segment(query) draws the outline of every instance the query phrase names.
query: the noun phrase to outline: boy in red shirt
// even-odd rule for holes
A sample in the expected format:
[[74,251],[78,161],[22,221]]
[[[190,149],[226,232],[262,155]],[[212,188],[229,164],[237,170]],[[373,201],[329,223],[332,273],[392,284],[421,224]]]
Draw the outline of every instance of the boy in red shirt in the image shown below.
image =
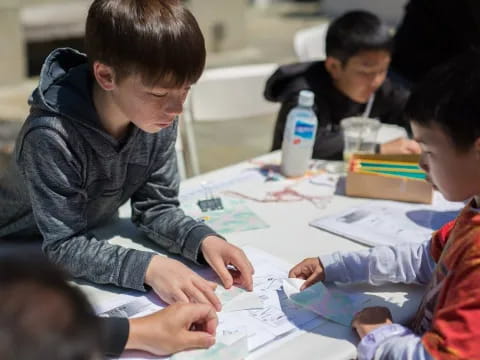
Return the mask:
[[410,121],[415,138],[422,147],[421,165],[436,188],[450,201],[469,201],[456,220],[447,224],[433,235],[431,240],[421,244],[404,244],[378,247],[363,251],[348,253],[337,253],[304,260],[290,271],[290,276],[307,279],[304,288],[318,281],[334,281],[348,283],[366,281],[375,285],[390,282],[419,283],[427,285],[424,297],[413,322],[409,328],[393,323],[388,309],[380,307],[366,308],[356,315],[352,324],[362,339],[358,347],[358,359],[480,359],[480,230],[480,103],[477,98],[480,93],[480,55],[469,53],[433,71],[414,91],[406,106],[406,114]]

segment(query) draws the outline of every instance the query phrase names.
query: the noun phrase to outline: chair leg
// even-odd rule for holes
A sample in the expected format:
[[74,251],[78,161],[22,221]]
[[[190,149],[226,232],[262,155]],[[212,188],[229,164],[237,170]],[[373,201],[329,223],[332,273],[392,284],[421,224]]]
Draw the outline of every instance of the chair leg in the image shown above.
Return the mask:
[[196,176],[200,174],[199,160],[194,132],[193,125],[192,125],[194,117],[191,101],[192,101],[193,91],[191,91],[190,95],[185,104],[185,108],[183,113],[180,119],[180,136],[182,137],[182,141],[184,145],[184,153],[186,156],[186,162],[188,162],[188,169],[192,176]]
[[177,162],[178,170],[180,177],[181,180],[185,180],[187,177],[186,171],[186,167],[185,160],[183,154],[183,150],[179,150],[181,151],[176,151]]

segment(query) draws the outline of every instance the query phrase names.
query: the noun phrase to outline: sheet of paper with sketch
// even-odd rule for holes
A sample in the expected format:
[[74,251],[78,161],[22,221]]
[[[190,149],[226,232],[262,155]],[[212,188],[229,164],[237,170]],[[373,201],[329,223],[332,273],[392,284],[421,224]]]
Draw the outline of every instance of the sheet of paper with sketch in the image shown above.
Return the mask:
[[346,326],[350,326],[353,316],[364,307],[366,302],[368,302],[368,297],[362,294],[350,294],[335,288],[328,289],[321,281],[315,284],[302,291],[299,290],[304,281],[300,279],[294,279],[290,278],[283,281],[283,289],[290,300],[301,307],[308,309],[318,314],[327,319]]

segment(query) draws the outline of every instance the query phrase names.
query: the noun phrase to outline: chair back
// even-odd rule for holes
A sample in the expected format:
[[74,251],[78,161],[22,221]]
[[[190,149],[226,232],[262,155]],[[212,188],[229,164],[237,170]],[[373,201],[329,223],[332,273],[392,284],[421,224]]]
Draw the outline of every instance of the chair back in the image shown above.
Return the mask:
[[199,174],[199,163],[193,126],[193,122],[202,121],[223,121],[238,120],[246,118],[277,113],[280,105],[266,101],[263,96],[264,89],[266,81],[279,66],[273,63],[260,64],[246,65],[209,69],[205,70],[202,76],[192,88],[184,105],[184,109],[181,119],[181,135],[184,147],[184,158],[190,173],[195,176]]
[[324,23],[317,26],[305,29],[300,30],[295,34],[294,39],[294,49],[296,54],[300,61],[324,60],[326,57],[325,47],[326,39],[326,35],[328,27],[328,23]]

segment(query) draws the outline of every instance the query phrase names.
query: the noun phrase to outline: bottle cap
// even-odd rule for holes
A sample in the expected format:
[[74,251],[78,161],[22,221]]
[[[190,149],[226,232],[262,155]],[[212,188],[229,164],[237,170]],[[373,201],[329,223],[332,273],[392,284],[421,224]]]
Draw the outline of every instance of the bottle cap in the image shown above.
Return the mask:
[[301,90],[299,95],[298,104],[302,106],[305,106],[310,107],[313,105],[314,101],[314,94],[312,91],[308,90]]

